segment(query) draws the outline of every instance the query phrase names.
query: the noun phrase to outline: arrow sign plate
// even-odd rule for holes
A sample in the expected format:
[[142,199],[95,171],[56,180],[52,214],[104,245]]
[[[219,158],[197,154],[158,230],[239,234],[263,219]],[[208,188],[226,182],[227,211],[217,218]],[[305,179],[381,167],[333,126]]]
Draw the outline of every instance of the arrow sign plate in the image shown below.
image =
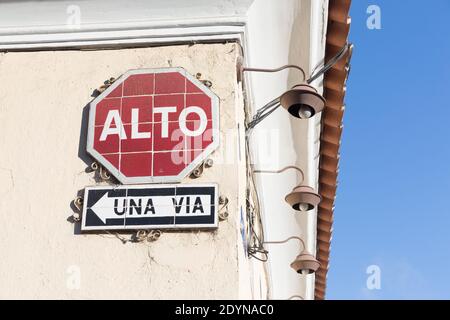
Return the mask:
[[82,220],[82,231],[103,230],[155,229],[208,229],[217,228],[218,220],[217,213],[218,209],[218,188],[216,184],[189,185],[178,184],[176,185],[156,185],[87,187],[85,190]]

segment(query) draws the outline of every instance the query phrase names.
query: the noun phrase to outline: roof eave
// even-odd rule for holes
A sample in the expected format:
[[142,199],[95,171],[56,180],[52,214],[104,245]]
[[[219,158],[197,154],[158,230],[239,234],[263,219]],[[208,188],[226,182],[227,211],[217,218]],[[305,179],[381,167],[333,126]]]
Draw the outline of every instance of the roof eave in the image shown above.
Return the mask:
[[[321,300],[325,299],[328,269],[334,218],[334,205],[336,194],[339,165],[339,154],[342,131],[342,121],[345,109],[344,99],[346,92],[346,83],[350,68],[351,50],[349,50],[346,55],[327,72],[324,77],[324,95],[327,100],[326,106],[323,112],[320,154],[321,156],[319,172],[319,181],[320,185],[319,192],[323,200],[318,210],[317,227],[317,258],[322,265],[316,273],[315,286],[315,300]],[[326,62],[347,44],[351,21],[349,14],[351,0],[329,0],[328,24],[326,38]]]

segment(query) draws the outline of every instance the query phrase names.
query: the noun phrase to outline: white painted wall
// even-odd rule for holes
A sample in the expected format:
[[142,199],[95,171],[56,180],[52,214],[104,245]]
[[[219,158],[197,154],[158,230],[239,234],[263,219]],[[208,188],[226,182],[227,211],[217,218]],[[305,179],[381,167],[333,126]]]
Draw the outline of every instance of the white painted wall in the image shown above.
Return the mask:
[[[248,19],[248,46],[247,65],[254,67],[273,68],[288,64],[300,65],[308,74],[324,55],[324,34],[325,30],[327,1],[292,0],[280,1],[256,0],[250,9]],[[299,167],[305,172],[306,184],[317,188],[318,174],[318,140],[320,132],[320,115],[308,121],[292,119],[284,109],[280,108],[256,128],[252,137],[255,165],[255,169],[276,170],[293,164]],[[263,209],[266,240],[271,241],[283,240],[291,236],[300,236],[306,241],[310,252],[315,253],[316,211],[305,214],[297,214],[285,203],[284,198],[299,182],[300,176],[294,169],[278,175],[258,174],[258,180]],[[269,245],[272,297],[276,299],[286,299],[294,295],[300,295],[307,299],[314,299],[314,275],[303,278],[294,272],[289,265],[302,248],[297,240],[284,245]],[[252,106],[255,111],[302,80],[299,71],[292,70],[273,74],[248,74],[247,79],[250,83]]]

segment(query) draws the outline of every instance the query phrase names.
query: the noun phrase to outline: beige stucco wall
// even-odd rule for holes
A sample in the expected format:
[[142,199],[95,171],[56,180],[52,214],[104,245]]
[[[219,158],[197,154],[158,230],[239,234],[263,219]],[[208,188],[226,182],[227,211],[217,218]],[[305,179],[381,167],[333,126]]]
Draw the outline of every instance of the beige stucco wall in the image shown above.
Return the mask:
[[213,156],[216,162],[213,168],[207,170],[199,180],[186,179],[185,183],[218,182],[219,192],[230,199],[228,220],[221,222],[216,232],[165,232],[158,241],[150,243],[123,243],[112,234],[78,234],[79,227],[66,220],[72,215],[71,202],[84,187],[96,185],[93,173],[86,173],[89,159],[84,151],[85,129],[82,125],[87,119],[86,105],[92,100],[91,93],[108,78],[117,77],[129,69],[158,67],[181,66],[194,75],[198,72],[213,83],[212,89],[220,98],[220,122],[222,138],[239,124],[243,128],[243,103],[240,88],[236,81],[235,61],[239,54],[238,45],[229,43],[98,51],[79,51],[0,53],[0,242],[0,298],[227,298],[250,297],[242,289],[244,278],[238,276],[238,256],[243,256],[239,227],[239,207],[244,204],[245,190],[245,159],[238,159],[239,153],[225,157],[233,161],[221,161],[225,142],[230,150],[238,148],[237,139],[243,139],[243,130],[227,139]]

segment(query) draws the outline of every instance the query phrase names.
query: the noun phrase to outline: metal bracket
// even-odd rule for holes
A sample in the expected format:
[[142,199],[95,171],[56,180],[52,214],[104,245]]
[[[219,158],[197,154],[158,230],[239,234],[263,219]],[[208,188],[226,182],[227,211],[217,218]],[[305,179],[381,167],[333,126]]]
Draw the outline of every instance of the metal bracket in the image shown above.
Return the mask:
[[96,162],[93,162],[90,167],[93,171],[98,171],[99,175],[102,180],[106,181],[110,180],[111,176],[111,175],[108,170],[107,170],[102,166]]
[[161,230],[138,230],[136,233],[135,238],[137,242],[145,242],[143,241],[153,242],[158,240],[162,234]]
[[111,78],[105,81],[104,84],[97,89],[98,92],[101,93],[103,92],[116,81],[116,78],[112,77]]
[[209,158],[204,161],[195,169],[193,171],[191,175],[192,180],[193,179],[200,178],[202,175],[205,168],[210,168],[212,167],[214,163],[212,159],[210,158]]
[[81,215],[80,215],[83,209],[84,200],[83,197],[79,196],[73,200],[74,207],[75,206],[78,211],[73,213],[72,218],[74,222],[80,222],[81,220]]
[[229,200],[228,198],[224,196],[220,196],[219,199],[219,205],[221,205],[221,208],[219,208],[219,212],[218,215],[220,220],[222,221],[227,220],[227,219],[229,215],[228,206]]
[[206,87],[211,88],[213,84],[210,80],[201,80],[202,75],[199,71],[196,75],[196,79],[203,83]]

